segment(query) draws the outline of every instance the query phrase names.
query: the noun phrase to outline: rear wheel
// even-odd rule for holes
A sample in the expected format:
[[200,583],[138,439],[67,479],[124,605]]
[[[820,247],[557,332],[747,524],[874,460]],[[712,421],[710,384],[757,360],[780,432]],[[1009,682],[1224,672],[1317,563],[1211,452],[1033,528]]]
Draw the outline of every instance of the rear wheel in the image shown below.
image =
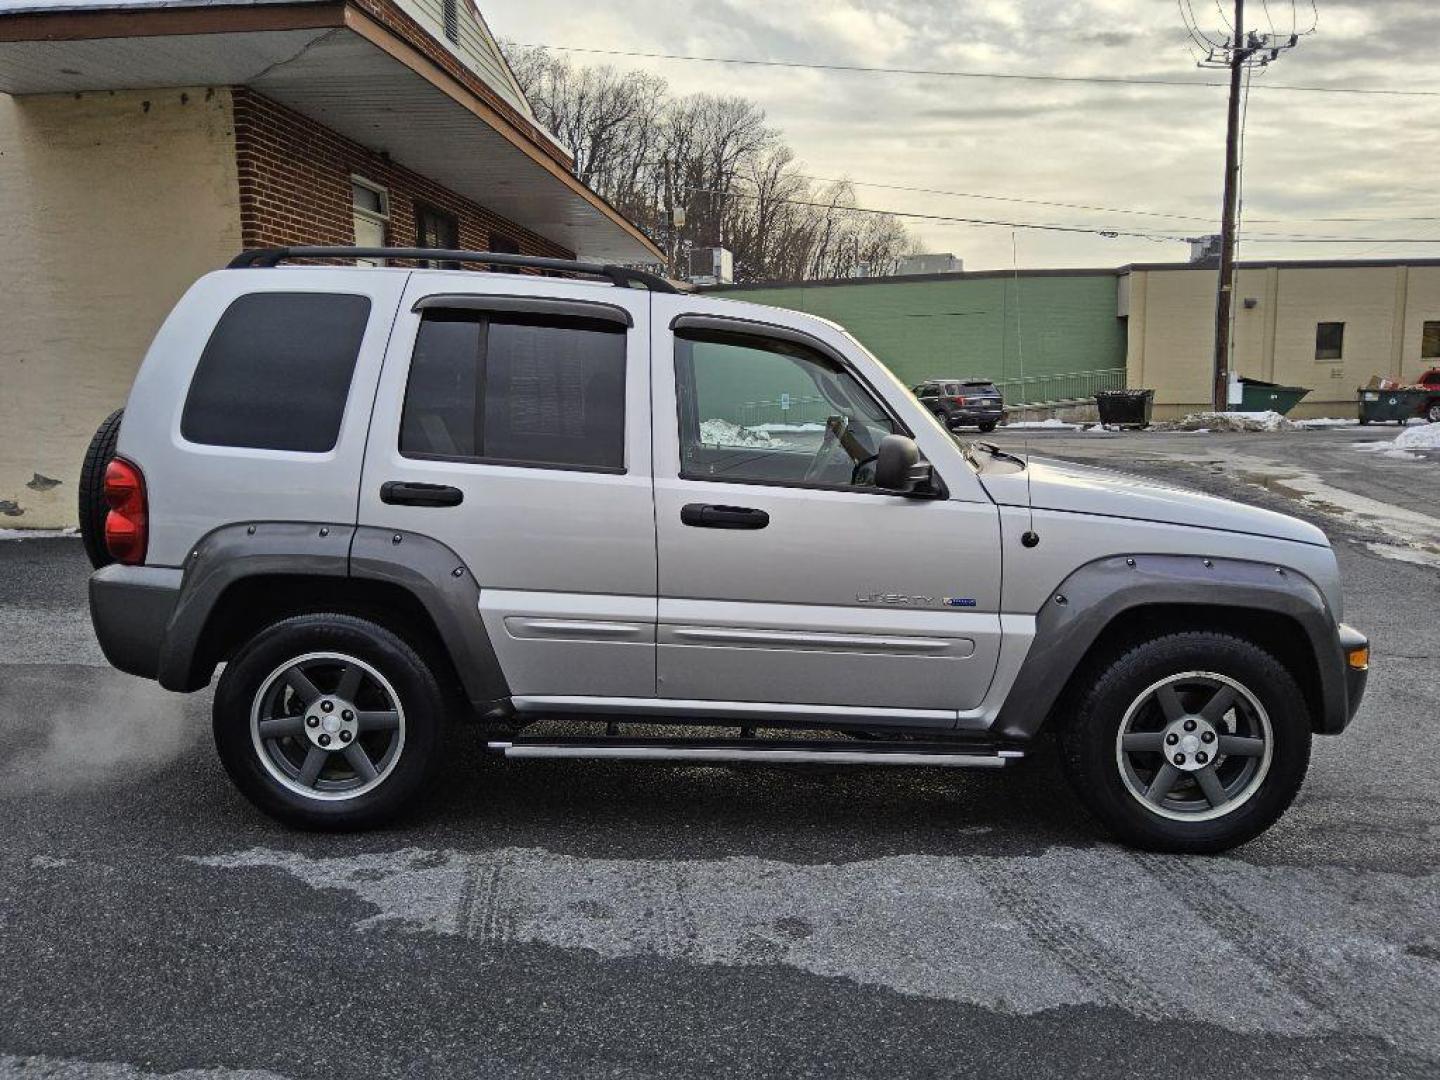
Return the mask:
[[288,824],[304,828],[353,829],[379,825],[400,813],[429,782],[438,763],[448,703],[429,667],[415,651],[385,627],[353,616],[327,613],[295,617],[275,624],[253,637],[227,665],[217,688],[213,716],[214,737],[221,760],[235,784],[262,811]]
[[117,409],[104,420],[92,438],[82,463],[78,489],[78,522],[84,548],[93,567],[98,569],[115,561],[106,548],[104,536],[104,524],[109,508],[104,497],[104,482],[106,467],[115,456],[124,409]]
[[981,433],[989,433],[994,431],[997,425],[996,422],[983,422],[978,425]]
[[1221,851],[1253,838],[1276,821],[1293,800],[1308,767],[1310,740],[1308,708],[1292,676],[1274,657],[1251,642],[1223,633],[1195,632],[1172,635],[1138,645],[1110,663],[1086,693],[1072,722],[1061,734],[1066,772],[1080,798],[1121,841],[1152,850],[1201,853]]

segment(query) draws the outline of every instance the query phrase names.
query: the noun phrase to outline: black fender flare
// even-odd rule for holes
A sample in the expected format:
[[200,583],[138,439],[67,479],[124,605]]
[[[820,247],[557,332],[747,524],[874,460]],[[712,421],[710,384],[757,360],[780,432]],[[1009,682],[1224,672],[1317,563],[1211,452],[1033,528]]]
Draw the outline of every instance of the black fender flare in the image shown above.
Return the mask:
[[207,684],[211,674],[198,648],[218,604],[232,586],[248,578],[276,576],[370,580],[388,583],[405,590],[421,605],[434,624],[472,707],[488,713],[509,699],[509,691],[479,612],[479,588],[469,568],[449,547],[427,535],[368,527],[287,522],[256,522],[218,527],[200,540],[187,557],[176,601],[159,651],[157,679],[167,689],[190,692]]
[[1005,738],[1026,739],[1038,734],[1070,679],[1113,620],[1137,608],[1159,605],[1191,606],[1201,615],[1206,608],[1247,609],[1285,616],[1299,625],[1313,654],[1319,678],[1320,714],[1311,718],[1315,731],[1330,734],[1344,729],[1354,708],[1347,691],[1343,634],[1320,589],[1308,577],[1292,569],[1240,559],[1166,555],[1109,556],[1080,566],[1063,580],[1036,614],[1035,637],[1011,691],[991,729]]

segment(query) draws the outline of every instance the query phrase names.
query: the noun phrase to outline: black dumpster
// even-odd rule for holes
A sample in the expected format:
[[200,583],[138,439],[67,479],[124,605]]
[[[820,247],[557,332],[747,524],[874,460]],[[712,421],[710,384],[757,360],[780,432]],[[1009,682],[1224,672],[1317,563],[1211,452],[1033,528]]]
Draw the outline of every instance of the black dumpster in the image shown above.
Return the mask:
[[1105,427],[1131,427],[1144,428],[1150,425],[1154,390],[1150,389],[1124,389],[1098,392],[1095,398],[1101,425]]
[[1362,388],[1357,391],[1358,399],[1359,421],[1362,425],[1374,422],[1397,422],[1403,425],[1409,418],[1424,415],[1426,404],[1435,392],[1431,389],[1419,388],[1396,388],[1387,390]]

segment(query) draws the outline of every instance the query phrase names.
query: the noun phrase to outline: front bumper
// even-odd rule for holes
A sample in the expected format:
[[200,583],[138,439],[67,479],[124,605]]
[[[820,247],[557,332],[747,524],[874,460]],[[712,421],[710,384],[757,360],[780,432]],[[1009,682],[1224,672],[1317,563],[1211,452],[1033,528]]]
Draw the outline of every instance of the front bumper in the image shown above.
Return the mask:
[[[1368,659],[1369,643],[1367,638],[1359,631],[1345,624],[1340,624],[1338,628],[1338,636],[1342,654],[1345,659],[1344,670],[1344,683],[1346,703],[1344,725],[1348,724],[1354,717],[1360,705],[1368,679]],[[1350,661],[1350,657],[1359,650],[1364,650],[1366,655],[1364,666],[1356,667]]]
[[89,580],[89,599],[93,627],[104,655],[115,668],[131,674],[155,680],[159,671],[161,651],[168,625],[179,597],[183,573],[180,569],[112,564],[95,572]]

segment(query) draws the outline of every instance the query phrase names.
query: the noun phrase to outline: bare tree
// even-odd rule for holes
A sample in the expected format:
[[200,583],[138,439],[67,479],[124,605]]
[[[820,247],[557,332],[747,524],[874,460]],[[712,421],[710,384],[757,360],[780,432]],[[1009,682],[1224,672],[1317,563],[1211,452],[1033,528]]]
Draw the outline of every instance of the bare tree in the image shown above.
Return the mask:
[[[739,281],[887,274],[915,242],[897,217],[858,210],[852,186],[842,182],[817,187],[803,176],[793,153],[759,107],[743,97],[702,94],[674,97],[664,79],[641,73],[620,73],[607,66],[578,66],[543,49],[505,45],[506,56],[537,117],[574,156],[576,176],[602,194],[682,260],[693,247],[722,246],[732,249]],[[671,208],[684,210],[684,226],[674,226]]]

